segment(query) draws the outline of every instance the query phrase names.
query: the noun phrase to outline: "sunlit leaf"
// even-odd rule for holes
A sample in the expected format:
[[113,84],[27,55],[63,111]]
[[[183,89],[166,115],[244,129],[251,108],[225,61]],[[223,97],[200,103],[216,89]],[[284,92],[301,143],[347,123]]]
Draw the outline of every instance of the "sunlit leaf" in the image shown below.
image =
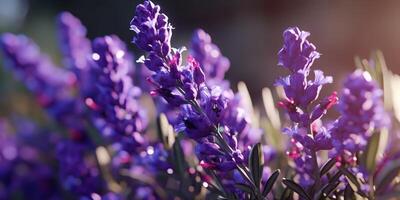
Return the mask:
[[257,187],[259,188],[261,180],[263,173],[264,161],[264,157],[261,144],[259,143],[255,145],[254,145],[250,153],[249,162],[249,166],[252,177],[253,180]]
[[299,196],[308,200],[312,200],[311,199],[302,187],[298,184],[291,180],[285,179],[283,179],[282,182],[284,184],[293,191],[297,193]]
[[378,150],[379,149],[380,139],[380,134],[375,132],[369,139],[369,141],[365,152],[364,153],[362,160],[366,168],[370,173],[374,171],[372,170],[375,170],[376,163]]
[[320,177],[321,177],[328,172],[329,172],[330,169],[334,166],[336,162],[335,158],[332,158],[330,159],[324,164],[320,170]]
[[262,193],[262,196],[266,197],[270,192],[273,187],[274,184],[278,178],[280,174],[280,170],[279,169],[277,170],[270,176],[265,185]]

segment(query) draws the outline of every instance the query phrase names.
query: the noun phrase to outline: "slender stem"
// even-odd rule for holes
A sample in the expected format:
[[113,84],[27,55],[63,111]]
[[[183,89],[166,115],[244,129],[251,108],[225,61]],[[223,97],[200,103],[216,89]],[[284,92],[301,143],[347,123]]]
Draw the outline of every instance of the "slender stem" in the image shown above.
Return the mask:
[[[316,193],[317,190],[318,192],[321,186],[320,174],[318,162],[317,158],[317,154],[316,151],[312,150],[309,151],[311,151],[311,155],[314,168],[313,172],[314,180],[313,193]],[[313,135],[312,131],[311,126],[308,129],[308,135],[309,133],[312,137]]]

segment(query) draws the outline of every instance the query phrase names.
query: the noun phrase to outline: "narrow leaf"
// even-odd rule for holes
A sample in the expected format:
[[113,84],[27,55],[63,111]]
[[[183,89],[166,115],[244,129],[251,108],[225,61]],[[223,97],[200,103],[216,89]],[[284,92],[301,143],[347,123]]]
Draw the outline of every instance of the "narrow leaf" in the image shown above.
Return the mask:
[[341,182],[338,182],[334,183],[330,183],[324,186],[321,191],[322,191],[319,196],[320,196],[321,199],[324,199],[330,196],[331,193],[337,188],[340,183]]
[[328,172],[329,172],[330,169],[335,165],[336,161],[334,158],[332,158],[328,160],[323,166],[320,170],[320,177],[321,177]]
[[279,199],[282,200],[286,200],[293,199],[291,196],[293,195],[293,191],[287,187],[288,188],[285,188],[281,195]]
[[286,179],[284,179],[282,180],[283,184],[284,184],[293,191],[297,193],[299,196],[308,200],[312,200],[311,199],[301,186],[294,182],[294,181]]
[[391,162],[388,162],[378,174],[375,185],[377,186],[377,191],[380,191],[384,189],[396,178],[400,171],[400,159],[398,159]]
[[344,174],[349,181],[351,187],[356,193],[359,190],[360,186],[360,184],[356,176],[346,169],[345,168],[341,168],[342,173]]
[[262,193],[262,194],[265,198],[271,190],[274,184],[278,178],[280,173],[280,170],[279,169],[275,171],[269,178],[266,183],[264,187],[264,189]]
[[369,140],[366,151],[365,152],[363,158],[363,162],[367,170],[371,173],[375,170],[377,155],[379,147],[380,141],[380,134],[376,132],[371,136],[371,137]]
[[173,162],[175,166],[175,170],[177,171],[179,175],[183,177],[185,172],[186,164],[187,164],[185,158],[184,160],[184,156],[182,148],[180,144],[180,140],[176,140],[173,145],[172,147],[173,157],[174,162]]
[[349,184],[352,190],[357,193],[356,196],[361,195],[363,197],[367,197],[367,195],[360,189],[361,185],[361,183],[359,179],[352,173],[346,169],[345,168],[341,168],[342,172],[345,176],[348,181]]
[[249,159],[249,166],[253,181],[254,181],[255,185],[259,188],[261,179],[262,178],[264,162],[264,156],[262,151],[262,147],[260,143],[254,145],[251,151]]
[[209,185],[207,188],[208,191],[212,194],[218,195],[224,198],[226,198],[224,193],[220,190],[212,185]]
[[329,183],[333,183],[337,181],[338,181],[342,174],[342,172],[341,171],[337,171],[334,176],[333,176],[329,179]]
[[213,181],[214,181],[216,185],[213,187],[215,187],[219,190],[223,192],[225,195],[226,193],[226,191],[225,191],[223,186],[219,178],[218,178],[213,170],[205,169],[204,169],[206,173],[210,175],[211,176]]

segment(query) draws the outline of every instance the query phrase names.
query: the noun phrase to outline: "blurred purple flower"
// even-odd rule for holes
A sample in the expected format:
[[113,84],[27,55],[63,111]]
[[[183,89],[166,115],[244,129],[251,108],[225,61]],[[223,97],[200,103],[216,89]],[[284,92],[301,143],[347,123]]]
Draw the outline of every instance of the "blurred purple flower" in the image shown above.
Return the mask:
[[133,81],[128,74],[133,65],[132,60],[132,56],[128,53],[124,44],[115,36],[107,36],[102,38],[97,38],[93,43],[93,77],[95,77],[96,91],[92,97],[85,100],[88,107],[92,109],[95,114],[95,124],[99,130],[104,136],[112,138],[114,142],[119,142],[126,143],[126,148],[134,150],[136,146],[140,146],[144,141],[142,134],[147,125],[147,120],[145,117],[145,110],[139,105],[138,98],[141,93],[140,89],[133,85]]
[[57,183],[57,179],[54,175],[55,173],[47,161],[51,160],[54,156],[51,151],[46,150],[37,143],[33,143],[32,139],[39,140],[44,144],[48,144],[47,149],[52,149],[50,138],[46,133],[41,131],[38,127],[32,126],[22,132],[11,133],[6,122],[2,120],[0,124],[0,199],[15,199],[17,193],[20,198],[27,198],[36,200],[43,199],[60,199],[60,191]]
[[349,156],[350,158],[360,151],[364,150],[367,144],[369,138],[374,132],[373,130],[378,128],[387,127],[390,123],[389,119],[384,110],[382,99],[383,92],[371,78],[370,73],[358,70],[348,76],[344,83],[340,98],[339,106],[338,106],[341,116],[335,123],[330,131],[332,136],[334,149],[332,153],[337,156]]
[[8,33],[2,35],[1,40],[1,47],[4,53],[6,60],[6,66],[10,67],[16,78],[23,82],[28,89],[34,94],[38,102],[56,121],[69,130],[72,138],[83,140],[86,136],[82,119],[83,115],[81,103],[74,97],[73,93],[74,85],[76,81],[76,76],[72,73],[56,66],[51,62],[47,55],[42,54],[38,46],[31,40],[25,36],[19,36]]
[[63,188],[68,191],[76,197],[87,197],[95,193],[100,195],[106,191],[106,184],[102,178],[100,170],[97,165],[95,158],[88,156],[88,152],[93,150],[93,149],[84,144],[79,143],[67,140],[60,142],[57,146],[57,158],[59,162],[59,170],[60,178]]
[[218,47],[214,44],[212,42],[210,35],[201,29],[197,29],[193,34],[191,44],[190,53],[199,64],[203,70],[205,75],[207,78],[207,83],[210,86],[216,85],[223,86],[223,88],[229,88],[229,81],[224,80],[225,72],[230,68],[230,63],[228,59],[222,55]]

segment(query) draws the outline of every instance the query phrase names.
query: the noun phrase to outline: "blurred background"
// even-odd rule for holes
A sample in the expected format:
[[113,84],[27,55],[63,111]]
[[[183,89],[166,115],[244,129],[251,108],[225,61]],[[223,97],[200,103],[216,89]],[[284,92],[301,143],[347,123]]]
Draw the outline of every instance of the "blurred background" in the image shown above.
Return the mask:
[[[277,53],[282,45],[282,31],[291,26],[298,26],[302,29],[311,32],[311,41],[317,46],[318,50],[323,56],[315,63],[314,67],[324,70],[326,74],[334,76],[335,83],[327,89],[327,93],[338,88],[341,80],[345,74],[354,70],[354,56],[358,55],[363,58],[367,58],[372,50],[379,49],[383,51],[389,68],[396,73],[400,73],[400,56],[396,55],[400,52],[400,1],[392,1],[342,0],[331,1],[325,0],[296,1],[290,0],[275,1],[259,0],[248,1],[232,0],[171,0],[167,1],[155,0],[169,17],[175,28],[173,40],[174,46],[188,46],[193,29],[200,27],[207,31],[212,37],[214,42],[220,47],[223,54],[231,60],[231,67],[227,74],[227,77],[235,88],[237,81],[245,81],[256,102],[260,102],[261,89],[266,86],[272,87],[277,77],[284,75],[285,71],[277,66]],[[50,55],[56,63],[61,63],[57,40],[57,33],[55,29],[55,20],[58,13],[62,11],[69,11],[82,20],[88,30],[88,34],[91,39],[108,34],[116,34],[129,44],[133,33],[129,31],[129,23],[134,11],[135,6],[142,1],[130,0],[0,0],[0,32],[24,33],[31,37],[41,46],[42,50]],[[23,90],[21,85],[11,79],[1,66],[1,95],[13,99],[0,98],[0,115],[12,110],[30,110],[24,107],[30,100],[29,96],[19,96],[19,90]],[[128,45],[132,51],[139,55],[133,45]],[[20,105],[15,109],[14,104]]]

